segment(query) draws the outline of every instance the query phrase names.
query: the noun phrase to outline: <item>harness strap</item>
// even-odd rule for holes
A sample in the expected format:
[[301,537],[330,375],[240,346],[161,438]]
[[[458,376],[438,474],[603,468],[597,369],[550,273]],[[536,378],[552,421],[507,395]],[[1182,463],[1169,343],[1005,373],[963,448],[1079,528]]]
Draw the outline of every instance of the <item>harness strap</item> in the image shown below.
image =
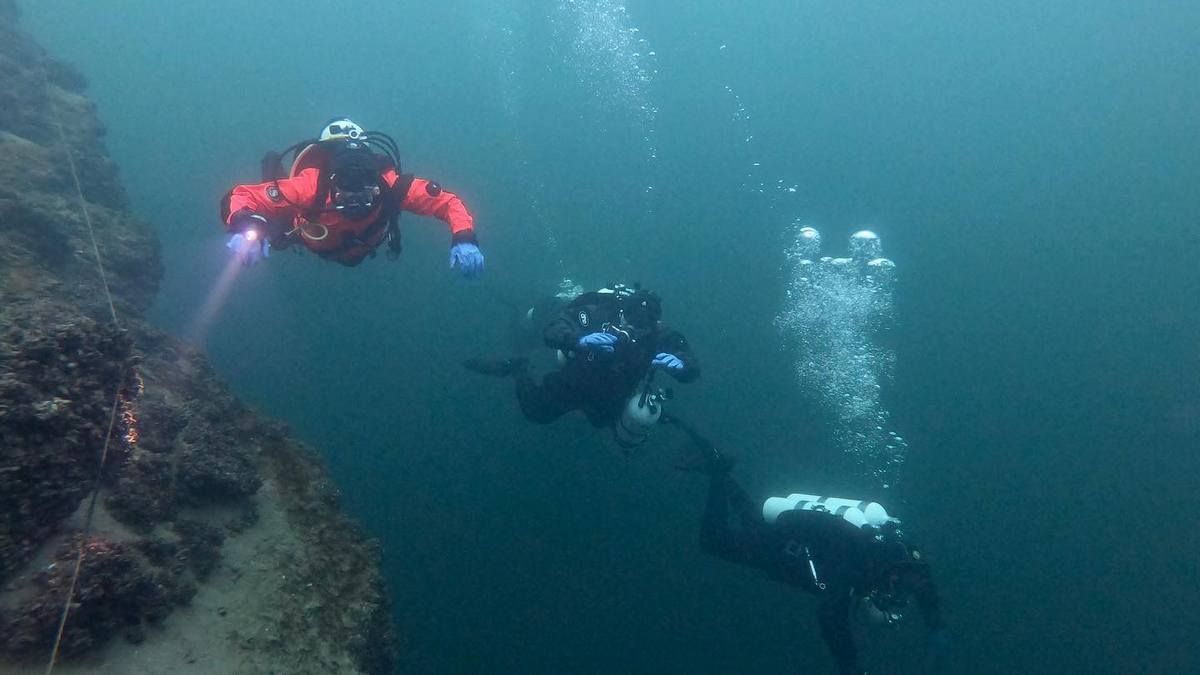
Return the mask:
[[[322,257],[335,257],[359,246],[368,246],[370,241],[378,235],[382,230],[386,230],[385,240],[388,245],[388,256],[394,258],[400,254],[402,245],[398,221],[401,211],[400,206],[414,179],[413,175],[400,175],[394,186],[381,195],[383,202],[380,212],[376,219],[360,234],[344,236],[337,247],[319,252]],[[381,168],[381,172],[391,167],[392,163],[388,162]]]
[[317,220],[321,214],[325,212],[325,205],[328,201],[331,191],[331,175],[327,167],[322,166],[318,168],[318,178],[315,197],[313,203],[303,213],[304,218],[311,221]]
[[[385,229],[389,257],[394,258],[399,256],[402,246],[398,222],[402,204],[414,179],[413,175],[400,173],[400,166],[393,156],[395,142],[389,142],[386,156],[376,156],[380,176],[389,169],[395,169],[399,180],[390,188],[380,193],[383,201],[378,217],[360,234],[344,236],[338,246],[332,249],[318,252],[321,257],[335,257],[359,246],[369,246],[368,242],[379,234],[381,229]],[[318,222],[321,215],[330,211],[326,206],[332,194],[332,176],[325,159],[317,168],[319,173],[314,199],[307,207],[292,202],[284,196],[285,200],[300,210],[302,219],[312,222]],[[280,153],[269,152],[263,159],[263,178],[268,179],[268,163],[276,164],[284,156],[291,152],[297,154],[293,161],[298,161],[300,151],[321,141],[307,140],[292,145]],[[227,219],[229,193],[222,204],[223,216]],[[271,176],[278,190],[279,176]]]

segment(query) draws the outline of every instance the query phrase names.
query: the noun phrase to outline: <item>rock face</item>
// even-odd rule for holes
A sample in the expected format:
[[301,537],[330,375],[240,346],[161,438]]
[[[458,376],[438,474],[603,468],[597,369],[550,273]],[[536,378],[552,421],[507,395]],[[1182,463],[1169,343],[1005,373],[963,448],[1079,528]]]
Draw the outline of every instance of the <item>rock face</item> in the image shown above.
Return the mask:
[[[164,673],[187,664],[188,672],[391,673],[396,647],[378,566],[378,552],[338,510],[336,491],[313,452],[293,441],[282,427],[247,410],[216,380],[202,355],[147,325],[141,315],[154,297],[162,271],[154,230],[125,212],[126,196],[102,142],[104,135],[80,73],[50,57],[17,26],[13,0],[0,0],[0,248],[0,673],[44,672],[64,606],[71,601],[56,672]],[[75,164],[95,240],[94,246],[66,152]],[[98,248],[114,309],[104,293],[94,250]],[[78,585],[67,598],[77,559],[81,561]]]

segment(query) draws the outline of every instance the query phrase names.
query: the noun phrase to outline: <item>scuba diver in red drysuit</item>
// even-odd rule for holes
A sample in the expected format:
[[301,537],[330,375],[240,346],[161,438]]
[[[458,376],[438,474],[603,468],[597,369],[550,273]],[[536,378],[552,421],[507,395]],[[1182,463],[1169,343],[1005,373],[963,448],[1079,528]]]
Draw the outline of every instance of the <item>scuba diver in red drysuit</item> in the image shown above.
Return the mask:
[[[349,266],[356,266],[386,242],[390,258],[400,253],[400,234],[397,221],[402,210],[438,218],[449,224],[451,235],[450,266],[473,278],[482,273],[484,260],[476,239],[473,217],[459,197],[431,181],[401,172],[396,143],[384,133],[366,131],[347,118],[336,118],[325,125],[319,139],[299,143],[280,153],[270,153],[263,159],[263,183],[234,186],[222,200],[221,216],[227,230],[233,234],[227,245],[246,265],[267,257],[272,248],[286,248],[298,243],[321,257]],[[296,154],[290,171],[285,173],[280,160],[291,151]]]

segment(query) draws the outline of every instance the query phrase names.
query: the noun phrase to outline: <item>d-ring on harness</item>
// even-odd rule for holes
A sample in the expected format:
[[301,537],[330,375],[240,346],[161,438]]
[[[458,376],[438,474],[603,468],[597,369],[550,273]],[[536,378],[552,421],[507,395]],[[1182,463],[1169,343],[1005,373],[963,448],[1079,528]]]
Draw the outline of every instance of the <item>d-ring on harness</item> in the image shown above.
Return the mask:
[[[329,236],[329,228],[322,223],[310,221],[305,221],[297,224],[292,230],[287,232],[285,236],[292,236],[298,232],[305,238],[314,241],[320,241]],[[307,228],[313,226],[319,228],[319,235],[315,235],[310,233]]]

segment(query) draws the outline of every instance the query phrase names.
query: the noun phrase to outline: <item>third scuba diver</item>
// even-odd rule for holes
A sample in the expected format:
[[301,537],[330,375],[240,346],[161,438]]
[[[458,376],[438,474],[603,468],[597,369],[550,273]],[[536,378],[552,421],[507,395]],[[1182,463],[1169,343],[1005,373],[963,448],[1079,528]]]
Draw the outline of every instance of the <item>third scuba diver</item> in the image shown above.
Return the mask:
[[[272,248],[285,248],[298,243],[323,258],[354,267],[386,242],[390,258],[399,255],[401,243],[397,220],[402,210],[439,218],[449,225],[451,233],[450,265],[469,277],[479,276],[485,262],[476,240],[473,218],[459,197],[434,182],[401,172],[397,145],[387,134],[366,131],[347,118],[336,118],[325,125],[318,139],[299,142],[281,153],[270,153],[263,159],[263,183],[237,185],[226,194],[221,205],[222,220],[232,236],[226,246],[248,265],[268,256]],[[290,171],[285,172],[280,160],[293,151],[295,155]]]
[[675,425],[691,438],[692,448],[684,468],[709,475],[710,481],[700,536],[701,548],[708,554],[765,571],[774,579],[816,595],[819,601],[817,615],[822,637],[836,663],[839,675],[863,675],[851,622],[861,625],[892,625],[904,618],[910,599],[915,600],[928,633],[928,658],[935,669],[947,640],[938,595],[929,567],[919,551],[905,540],[897,522],[877,503],[802,494],[771,498],[761,502],[751,500],[730,474],[732,462],[688,425],[676,418],[664,416],[664,421]]
[[613,427],[619,443],[629,448],[643,441],[647,430],[660,418],[662,393],[651,388],[654,371],[664,370],[679,382],[689,383],[699,378],[699,366],[684,336],[661,322],[661,299],[649,290],[617,284],[610,288],[583,293],[562,307],[543,329],[544,344],[558,351],[561,369],[548,373],[539,385],[529,372],[528,359],[519,357],[502,360],[471,359],[464,364],[468,369],[488,375],[516,377],[516,395],[525,418],[540,424],[549,424],[571,410],[582,410],[595,427]]

